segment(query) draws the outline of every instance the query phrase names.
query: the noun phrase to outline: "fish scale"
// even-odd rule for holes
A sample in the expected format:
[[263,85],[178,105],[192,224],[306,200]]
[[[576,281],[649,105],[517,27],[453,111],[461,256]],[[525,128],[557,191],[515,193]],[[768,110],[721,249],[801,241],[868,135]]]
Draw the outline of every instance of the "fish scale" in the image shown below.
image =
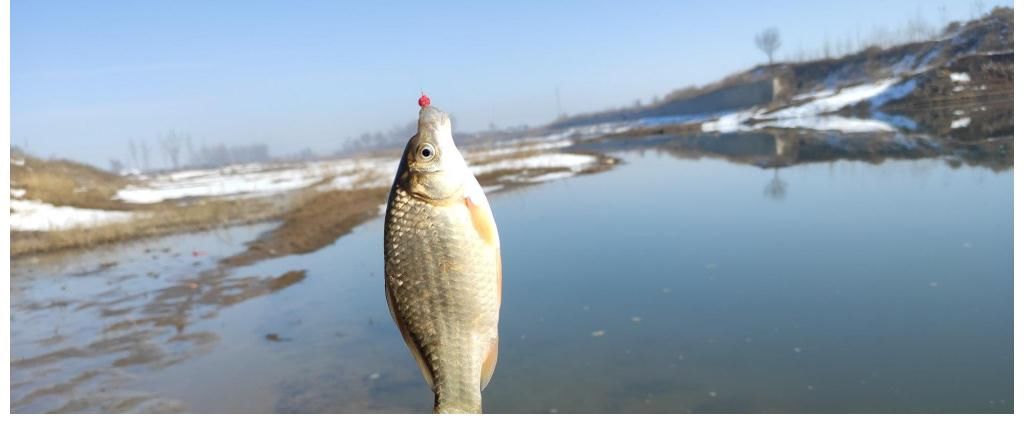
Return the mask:
[[434,384],[435,410],[455,412],[479,412],[481,408],[481,370],[487,349],[497,337],[497,261],[494,249],[478,236],[465,206],[461,202],[442,206],[421,200],[396,185],[389,202],[385,230],[385,261],[386,287],[393,297],[395,321],[404,324],[413,342],[413,351],[419,351]]

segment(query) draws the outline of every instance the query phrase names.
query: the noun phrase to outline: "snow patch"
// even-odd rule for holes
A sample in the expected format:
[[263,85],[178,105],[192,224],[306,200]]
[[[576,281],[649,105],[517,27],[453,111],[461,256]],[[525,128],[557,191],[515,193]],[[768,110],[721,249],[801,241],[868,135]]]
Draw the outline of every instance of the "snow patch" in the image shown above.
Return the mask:
[[387,183],[387,173],[393,174],[395,162],[390,159],[370,159],[366,160],[340,160],[304,165],[269,166],[257,164],[230,166],[221,169],[181,171],[159,176],[145,184],[126,187],[116,193],[116,198],[129,203],[157,203],[165,200],[192,197],[232,196],[241,195],[250,196],[265,196],[308,187],[330,177],[339,176],[330,184],[349,189],[358,178],[364,177],[375,183]]
[[759,109],[757,110],[748,110],[740,111],[724,115],[715,120],[702,123],[700,128],[704,132],[728,132],[747,131],[754,128],[744,124],[749,120],[756,118],[764,110]]
[[971,117],[960,118],[955,120],[951,122],[950,128],[953,129],[963,128],[969,126],[971,121]]
[[770,114],[773,118],[793,118],[814,116],[835,111],[847,106],[872,98],[881,94],[891,87],[899,79],[887,79],[876,82],[843,88],[833,95],[821,98],[793,107],[783,109]]
[[523,158],[506,160],[475,166],[471,166],[472,172],[476,175],[502,170],[514,170],[560,168],[566,168],[573,172],[577,172],[597,163],[597,158],[591,155],[560,153],[554,153],[550,154],[543,154]]
[[950,73],[950,77],[951,81],[956,82],[970,82],[971,79],[968,73],[960,72],[953,72],[955,73]]
[[822,131],[859,132],[894,131],[894,127],[883,121],[872,119],[864,119],[838,116],[826,115],[820,116],[780,119],[758,124],[758,127],[798,128],[818,130]]
[[916,79],[911,79],[902,83],[890,87],[881,93],[871,98],[871,104],[872,108],[878,108],[892,101],[902,99],[911,93],[916,87]]
[[11,188],[11,197],[18,198],[24,197],[25,193],[26,195],[26,190],[22,189]]
[[11,201],[11,209],[10,222],[11,230],[20,231],[44,231],[59,230],[104,224],[129,220],[134,214],[130,212],[78,208],[63,206],[57,206],[37,201],[16,199]]
[[477,160],[513,154],[521,152],[531,152],[557,149],[571,146],[573,142],[567,139],[560,139],[562,140],[545,141],[517,146],[508,146],[473,152],[468,153],[468,158]]
[[256,193],[271,194],[306,187],[315,183],[317,179],[305,176],[301,173],[289,172],[260,176],[237,176],[229,175],[217,177],[213,176],[200,182],[183,182],[179,184],[163,183],[154,183],[149,186],[137,186],[127,187],[119,191],[116,196],[120,200],[131,203],[157,203],[165,200],[192,197],[225,196]]

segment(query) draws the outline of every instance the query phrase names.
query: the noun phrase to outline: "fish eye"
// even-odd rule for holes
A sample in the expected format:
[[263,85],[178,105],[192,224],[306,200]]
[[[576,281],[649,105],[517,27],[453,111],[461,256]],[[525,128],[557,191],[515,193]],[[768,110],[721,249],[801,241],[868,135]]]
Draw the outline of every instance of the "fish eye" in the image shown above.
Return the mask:
[[428,161],[432,159],[436,154],[434,147],[430,144],[426,144],[420,149],[419,154],[422,160]]

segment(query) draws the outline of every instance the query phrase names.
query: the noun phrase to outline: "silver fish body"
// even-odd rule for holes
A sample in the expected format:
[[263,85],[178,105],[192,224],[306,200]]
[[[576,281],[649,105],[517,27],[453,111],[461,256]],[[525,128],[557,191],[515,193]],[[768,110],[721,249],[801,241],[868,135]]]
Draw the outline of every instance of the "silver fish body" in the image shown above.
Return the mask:
[[450,122],[446,114],[428,105],[421,110],[418,133],[409,141],[389,196],[385,220],[385,293],[393,318],[435,396],[434,411],[440,413],[478,413],[482,411],[481,392],[491,377],[497,360],[498,346],[498,325],[501,291],[501,261],[497,229],[486,197],[452,140]]

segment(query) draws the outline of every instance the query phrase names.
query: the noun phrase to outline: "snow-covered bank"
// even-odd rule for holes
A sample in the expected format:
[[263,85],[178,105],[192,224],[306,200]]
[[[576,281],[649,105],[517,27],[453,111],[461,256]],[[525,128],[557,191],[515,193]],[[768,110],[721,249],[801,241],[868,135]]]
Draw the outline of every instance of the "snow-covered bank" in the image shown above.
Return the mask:
[[307,187],[334,176],[381,173],[394,170],[395,163],[389,159],[346,159],[300,165],[289,165],[275,166],[253,164],[234,166],[213,170],[189,170],[162,175],[146,182],[124,188],[117,193],[116,198],[128,203],[157,203],[165,200],[192,197],[237,196],[265,196]]
[[833,94],[814,99],[799,105],[783,109],[764,115],[764,118],[769,118],[781,119],[811,117],[833,112],[843,108],[875,97],[885,92],[896,83],[899,79],[887,79],[876,82],[853,86],[837,90]]
[[477,161],[510,155],[525,152],[534,152],[545,151],[567,147],[574,143],[568,139],[557,139],[553,140],[532,142],[523,145],[515,146],[505,146],[476,151],[467,154],[466,158],[471,161]]
[[571,172],[578,172],[598,163],[598,158],[592,155],[559,153],[541,154],[522,158],[503,160],[487,164],[471,166],[471,170],[477,175],[506,170],[554,169],[565,169]]
[[64,206],[56,206],[38,201],[11,199],[10,225],[12,230],[21,231],[39,231],[60,230],[86,226],[91,226],[109,223],[126,221],[135,215],[131,212],[77,208]]
[[701,124],[701,130],[705,132],[731,132],[746,131],[769,127],[780,128],[793,128],[848,132],[882,132],[895,130],[894,126],[884,120],[885,116],[877,116],[873,119],[866,119],[835,115],[831,113],[867,101],[873,109],[893,100],[901,98],[912,92],[916,85],[913,79],[901,83],[896,77],[874,82],[833,90],[821,91],[803,95],[794,98],[799,104],[770,112],[763,108],[757,108],[731,113]]
[[[392,181],[398,162],[396,158],[368,158],[364,159],[344,159],[302,164],[266,165],[252,164],[232,166],[209,170],[187,170],[160,175],[149,179],[138,179],[137,183],[119,190],[114,198],[128,203],[147,204],[182,198],[223,197],[258,197],[288,192],[319,184],[316,190],[349,189],[363,187],[386,187]],[[532,139],[525,142],[479,150],[470,150],[465,154],[475,174],[481,174],[502,170],[554,169],[576,173],[600,162],[598,158],[588,155],[562,153],[556,151],[572,145],[573,141],[564,137],[549,137],[544,140]],[[616,131],[616,127],[590,128],[590,134]],[[516,157],[525,153],[526,157]]]

